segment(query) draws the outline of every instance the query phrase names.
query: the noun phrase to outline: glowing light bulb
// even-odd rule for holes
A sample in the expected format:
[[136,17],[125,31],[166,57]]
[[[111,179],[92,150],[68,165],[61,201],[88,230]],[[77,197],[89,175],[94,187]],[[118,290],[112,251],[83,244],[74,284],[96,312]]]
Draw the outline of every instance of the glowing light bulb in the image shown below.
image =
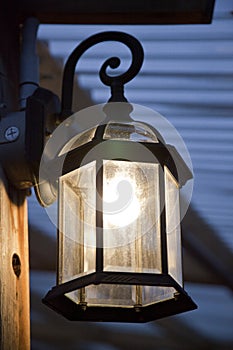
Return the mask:
[[105,228],[110,228],[123,227],[128,225],[137,219],[140,213],[140,206],[139,199],[137,195],[137,186],[133,178],[126,174],[117,172],[115,177],[108,178],[106,177],[104,182],[103,201],[103,210],[104,216]]

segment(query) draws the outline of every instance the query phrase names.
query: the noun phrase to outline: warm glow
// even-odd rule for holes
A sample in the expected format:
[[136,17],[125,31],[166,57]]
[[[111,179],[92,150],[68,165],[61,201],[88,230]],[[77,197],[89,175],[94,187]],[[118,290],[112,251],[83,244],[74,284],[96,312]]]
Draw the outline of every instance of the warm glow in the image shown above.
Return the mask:
[[[98,187],[96,162],[92,162],[81,167],[60,178],[60,249],[59,282],[63,283],[75,278],[83,276],[94,272],[96,267],[96,231],[95,227],[96,219],[96,203],[101,202],[103,210],[103,271],[128,272],[161,273],[161,246],[160,223],[159,176],[159,164],[134,162],[119,160],[103,160],[102,189]],[[173,297],[174,289],[170,287],[103,284],[96,286],[90,285],[67,294],[70,299],[78,303],[86,303],[93,306],[116,306],[133,307],[137,305],[146,305]],[[170,202],[170,190],[166,198],[167,206]],[[169,253],[169,263],[172,257]]]
[[123,227],[128,225],[137,219],[139,215],[140,211],[140,205],[138,196],[137,191],[137,186],[134,179],[130,175],[124,174],[124,169],[122,169],[122,173],[119,175],[117,172],[114,177],[108,178],[105,177],[103,187],[104,188],[103,195],[103,208],[105,227],[108,228]]

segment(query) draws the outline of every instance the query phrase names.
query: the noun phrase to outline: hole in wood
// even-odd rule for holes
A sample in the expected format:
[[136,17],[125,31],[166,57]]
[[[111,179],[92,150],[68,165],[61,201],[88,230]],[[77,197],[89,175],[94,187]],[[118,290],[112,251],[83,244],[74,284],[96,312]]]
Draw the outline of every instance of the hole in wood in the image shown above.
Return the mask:
[[19,277],[21,273],[21,262],[19,256],[17,254],[13,254],[12,259],[12,264],[13,270],[16,276]]

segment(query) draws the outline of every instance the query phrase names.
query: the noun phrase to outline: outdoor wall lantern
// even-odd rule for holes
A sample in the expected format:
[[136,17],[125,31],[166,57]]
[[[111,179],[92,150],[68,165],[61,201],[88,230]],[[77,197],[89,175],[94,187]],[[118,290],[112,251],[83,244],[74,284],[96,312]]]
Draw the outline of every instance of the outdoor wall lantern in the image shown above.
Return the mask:
[[[120,32],[105,32],[94,35],[77,46],[68,59],[64,70],[60,120],[64,119],[72,114],[72,91],[75,68],[79,57],[91,46],[104,41],[118,41],[128,46],[132,54],[132,62],[126,73],[116,76],[108,75],[107,68],[118,68],[120,60],[114,57],[107,60],[100,69],[100,78],[103,83],[111,87],[111,98],[104,108],[106,119],[99,125],[83,132],[75,138],[74,147],[63,156],[64,160],[61,176],[53,181],[58,184],[59,227],[58,231],[58,260],[57,285],[51,289],[43,299],[44,303],[70,320],[94,321],[145,322],[195,309],[196,305],[183,289],[182,275],[179,188],[192,178],[192,174],[174,147],[166,144],[160,134],[151,126],[143,122],[135,122],[130,116],[133,107],[126,100],[123,90],[124,84],[133,79],[140,70],[143,60],[143,50],[141,45],[133,36]],[[35,141],[32,136],[27,143],[28,159],[38,160],[29,162],[38,198],[43,205],[51,204],[48,184],[39,184],[37,167],[40,151],[35,155],[32,149]],[[34,128],[35,113],[40,113],[35,107],[40,90],[34,93],[27,101],[28,124],[25,129]],[[43,131],[47,122],[43,118],[38,127]]]
[[105,70],[109,66],[116,69],[120,62],[118,58],[112,58],[106,61],[100,71],[100,77],[103,83],[111,87],[111,98],[104,108],[106,119],[100,125],[78,135],[71,151],[66,154],[62,175],[59,179],[59,248],[57,285],[44,297],[43,302],[71,320],[141,322],[149,321],[196,308],[197,307],[183,289],[182,280],[179,193],[179,189],[192,175],[186,165],[173,147],[166,145],[157,131],[147,124],[133,121],[130,116],[132,108],[124,96],[123,85],[133,78],[140,70],[143,60],[143,50],[139,42],[130,35],[117,32],[107,32],[94,35],[79,45],[73,52],[67,62],[64,73],[62,114],[71,115],[73,74],[77,61],[84,51],[94,44],[104,41],[120,41],[129,47],[132,53],[132,64],[127,72],[119,76],[109,76]]

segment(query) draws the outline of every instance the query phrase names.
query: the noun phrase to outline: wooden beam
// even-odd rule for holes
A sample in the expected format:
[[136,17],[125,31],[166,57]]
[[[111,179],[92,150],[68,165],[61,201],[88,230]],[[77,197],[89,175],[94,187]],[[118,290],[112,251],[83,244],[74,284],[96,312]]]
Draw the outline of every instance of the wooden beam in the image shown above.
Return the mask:
[[17,349],[18,350],[26,350],[30,349],[30,321],[29,317],[30,313],[29,306],[29,274],[28,251],[27,218],[27,207],[24,193],[16,190],[8,184],[1,168],[0,170],[0,267],[0,323],[1,321],[0,348],[3,350]]
[[[7,180],[0,164],[0,349],[5,350],[17,349],[18,350],[30,350],[30,326],[29,293],[29,279],[27,213],[27,205],[24,192],[17,190],[10,185]],[[16,110],[18,103],[19,41],[19,24],[16,15],[16,7],[14,0],[10,0],[6,2],[1,2],[0,23],[0,106],[6,108],[0,108],[0,118],[5,118],[4,114],[8,111],[12,111]]]
[[39,19],[41,23],[100,24],[191,24],[210,23],[212,19],[214,0],[191,0],[187,1],[181,0],[117,0],[99,0],[101,1],[91,0],[79,1],[69,0],[65,1],[61,0],[40,0],[39,2],[35,0],[22,0],[20,6],[20,15],[22,20],[29,16],[35,16]]

